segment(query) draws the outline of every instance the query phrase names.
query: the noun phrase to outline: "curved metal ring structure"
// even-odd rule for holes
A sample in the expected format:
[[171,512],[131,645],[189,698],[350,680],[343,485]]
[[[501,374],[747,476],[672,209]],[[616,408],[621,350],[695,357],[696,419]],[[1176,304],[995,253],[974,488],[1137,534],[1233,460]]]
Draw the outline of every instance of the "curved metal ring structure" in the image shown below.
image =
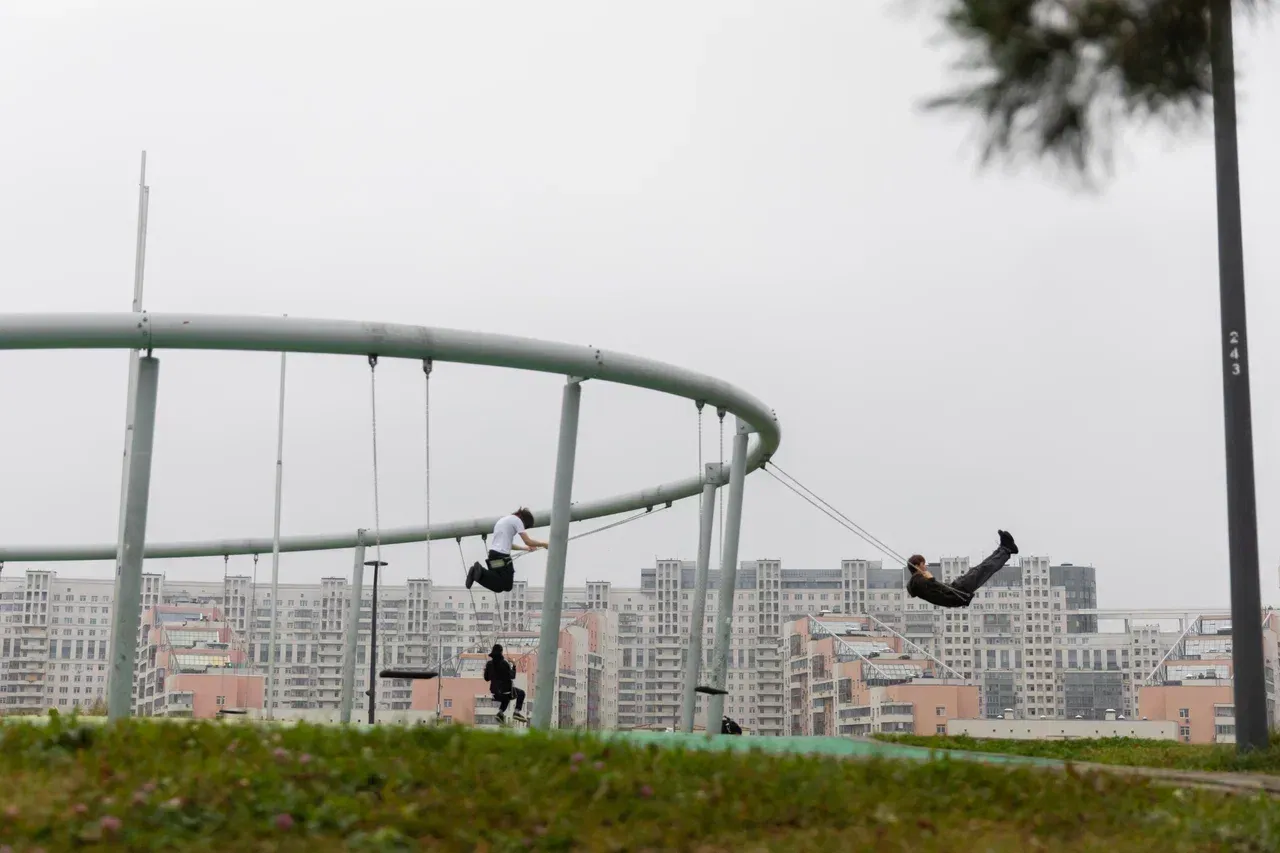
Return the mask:
[[[726,382],[654,360],[600,349],[504,335],[404,325],[302,318],[188,314],[123,313],[117,314],[0,314],[0,349],[48,349],[227,350],[337,354],[441,361],[515,368],[619,383],[675,395],[727,410],[749,426],[758,436],[750,445],[746,470],[751,472],[766,463],[780,444],[781,434],[775,414],[758,399]],[[572,506],[571,520],[578,521],[658,506],[700,494],[706,476],[698,476]],[[146,544],[145,558],[207,557],[271,552],[271,538]],[[73,546],[0,546],[0,562],[116,560],[117,543]],[[497,516],[432,525],[429,535],[425,526],[382,529],[380,543],[387,545],[488,534]],[[350,549],[358,544],[355,530],[347,533],[281,537],[279,550],[290,552]],[[550,509],[535,511],[536,525],[549,524]]]

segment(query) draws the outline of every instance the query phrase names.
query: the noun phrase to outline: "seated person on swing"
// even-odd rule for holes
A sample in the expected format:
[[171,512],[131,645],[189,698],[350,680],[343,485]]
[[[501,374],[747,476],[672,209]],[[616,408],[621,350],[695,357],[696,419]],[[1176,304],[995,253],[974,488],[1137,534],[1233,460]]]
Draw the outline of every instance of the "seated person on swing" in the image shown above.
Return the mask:
[[969,606],[975,594],[995,573],[1006,565],[1011,556],[1018,553],[1018,548],[1012,536],[1002,529],[999,533],[1000,544],[990,556],[950,584],[938,581],[928,569],[926,559],[920,555],[914,555],[909,559],[907,568],[912,574],[907,583],[907,592],[912,597],[921,599],[937,606],[953,608]]
[[[534,524],[533,514],[526,508],[522,507],[514,512],[499,519],[493,529],[486,565],[476,562],[470,567],[464,583],[469,590],[475,582],[495,593],[511,591],[514,584],[514,568],[511,554],[512,550],[529,551],[548,548],[548,543],[533,538],[525,531]],[[522,540],[523,545],[515,542],[517,535]]]
[[484,679],[489,682],[492,698],[500,703],[496,719],[500,726],[506,724],[506,711],[513,697],[516,704],[513,719],[519,722],[528,722],[528,718],[524,715],[523,710],[526,694],[524,690],[514,685],[515,666],[503,656],[503,647],[496,643],[492,648],[484,669]]

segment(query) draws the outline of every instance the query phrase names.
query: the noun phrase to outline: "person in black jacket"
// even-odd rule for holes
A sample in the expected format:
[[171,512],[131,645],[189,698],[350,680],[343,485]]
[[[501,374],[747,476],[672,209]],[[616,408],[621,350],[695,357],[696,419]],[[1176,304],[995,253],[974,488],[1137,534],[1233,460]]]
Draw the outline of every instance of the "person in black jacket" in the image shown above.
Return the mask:
[[741,726],[736,721],[725,715],[722,721],[721,733],[729,735],[742,735],[743,733]]
[[999,533],[1000,544],[990,556],[949,585],[939,581],[928,571],[926,559],[920,555],[914,555],[909,559],[907,568],[912,573],[907,584],[907,592],[912,597],[918,598],[938,606],[952,608],[969,606],[976,592],[1000,569],[1006,565],[1011,556],[1019,552],[1012,535],[1002,529]]
[[526,695],[524,690],[514,686],[515,666],[503,656],[503,647],[496,643],[489,654],[490,660],[486,663],[483,675],[485,680],[489,682],[492,697],[501,704],[496,718],[501,726],[506,724],[505,713],[513,697],[516,703],[513,719],[520,722],[528,722],[527,718],[522,711]]

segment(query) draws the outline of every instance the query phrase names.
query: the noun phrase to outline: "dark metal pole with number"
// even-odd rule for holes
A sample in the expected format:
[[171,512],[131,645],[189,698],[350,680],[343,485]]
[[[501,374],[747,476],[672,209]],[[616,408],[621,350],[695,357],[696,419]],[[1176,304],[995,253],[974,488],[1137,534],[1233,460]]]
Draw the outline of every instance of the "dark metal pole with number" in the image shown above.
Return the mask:
[[1265,690],[1257,523],[1248,360],[1241,203],[1239,172],[1231,0],[1210,0],[1210,39],[1214,116],[1219,269],[1224,377],[1225,434],[1233,648],[1233,677],[1237,748],[1244,752],[1268,747],[1268,715]]

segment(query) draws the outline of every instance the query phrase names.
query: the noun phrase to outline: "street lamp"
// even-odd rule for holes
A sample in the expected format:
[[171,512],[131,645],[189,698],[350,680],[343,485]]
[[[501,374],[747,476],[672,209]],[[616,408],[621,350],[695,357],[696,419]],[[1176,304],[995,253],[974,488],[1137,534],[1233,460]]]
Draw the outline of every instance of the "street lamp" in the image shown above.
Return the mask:
[[373,567],[373,575],[370,648],[368,702],[368,723],[372,725],[375,721],[375,707],[377,664],[378,593],[379,568],[388,565],[386,561],[373,560],[364,563],[365,567]]

